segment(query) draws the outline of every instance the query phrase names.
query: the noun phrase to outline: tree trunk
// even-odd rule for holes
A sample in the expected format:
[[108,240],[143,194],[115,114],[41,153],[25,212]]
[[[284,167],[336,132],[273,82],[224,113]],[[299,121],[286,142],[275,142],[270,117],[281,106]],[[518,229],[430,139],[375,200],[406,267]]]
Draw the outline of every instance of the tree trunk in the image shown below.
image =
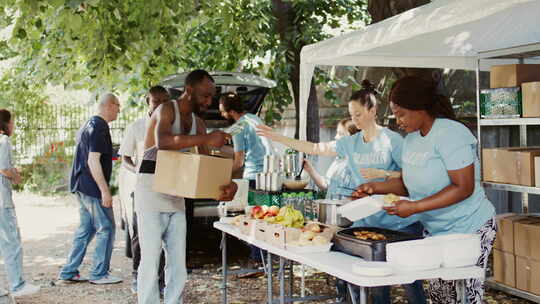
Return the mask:
[[[276,26],[280,37],[281,43],[287,50],[285,54],[287,62],[292,65],[292,69],[289,78],[292,87],[295,110],[296,125],[295,130],[295,138],[299,139],[300,129],[299,130],[300,123],[299,95],[300,87],[300,51],[304,43],[300,43],[300,47],[296,47],[293,41],[297,27],[294,22],[296,13],[290,1],[276,0],[272,0],[273,12],[277,22]],[[307,140],[314,142],[319,142],[319,127],[320,123],[318,110],[319,110],[317,95],[314,83],[314,79],[312,79],[312,83],[309,95],[307,114],[306,129]]]

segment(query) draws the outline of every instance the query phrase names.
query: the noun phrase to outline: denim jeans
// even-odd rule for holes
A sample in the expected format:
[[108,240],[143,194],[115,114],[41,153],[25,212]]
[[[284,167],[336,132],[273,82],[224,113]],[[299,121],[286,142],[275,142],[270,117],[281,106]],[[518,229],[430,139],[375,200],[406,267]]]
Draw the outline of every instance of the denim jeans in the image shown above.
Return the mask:
[[166,254],[165,277],[164,304],[181,304],[183,291],[185,285],[187,280],[186,257],[186,220],[185,213],[181,211],[173,212],[145,211],[138,211],[137,213],[139,240],[141,251],[141,259],[138,271],[138,304],[151,304],[160,303],[159,297],[158,280],[158,270],[162,246]]
[[109,271],[115,235],[115,225],[113,209],[103,207],[100,199],[89,196],[79,192],[75,192],[80,204],[79,208],[80,224],[74,236],[73,245],[67,260],[60,273],[60,279],[69,279],[79,274],[78,269],[84,258],[89,244],[95,236],[96,238],[96,244],[93,259],[93,264],[89,276],[89,280],[98,280],[107,275]]
[[4,263],[6,268],[7,278],[9,285],[9,290],[13,292],[23,287],[25,283],[22,277],[22,250],[20,233],[14,208],[6,208],[0,207],[0,253],[4,259]]

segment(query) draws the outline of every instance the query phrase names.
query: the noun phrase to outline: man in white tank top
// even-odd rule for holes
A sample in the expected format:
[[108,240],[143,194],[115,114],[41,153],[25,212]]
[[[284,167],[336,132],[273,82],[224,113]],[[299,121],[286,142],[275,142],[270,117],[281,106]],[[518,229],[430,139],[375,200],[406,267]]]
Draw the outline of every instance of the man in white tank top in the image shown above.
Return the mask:
[[[150,304],[159,303],[158,272],[158,266],[162,244],[167,256],[166,265],[164,299],[166,304],[175,304],[182,303],[182,297],[183,289],[187,280],[186,257],[186,224],[184,198],[157,193],[152,190],[157,150],[182,150],[194,147],[199,147],[199,151],[207,151],[207,146],[221,147],[230,139],[230,135],[221,131],[217,131],[207,134],[204,122],[194,114],[205,111],[211,103],[216,91],[213,79],[205,70],[195,70],[186,76],[185,85],[185,90],[178,100],[165,103],[158,107],[152,116],[146,131],[143,160],[140,166],[135,193],[135,209],[137,213],[141,259],[138,271],[138,304]],[[218,201],[231,201],[238,188],[235,183],[221,186],[222,194]]]

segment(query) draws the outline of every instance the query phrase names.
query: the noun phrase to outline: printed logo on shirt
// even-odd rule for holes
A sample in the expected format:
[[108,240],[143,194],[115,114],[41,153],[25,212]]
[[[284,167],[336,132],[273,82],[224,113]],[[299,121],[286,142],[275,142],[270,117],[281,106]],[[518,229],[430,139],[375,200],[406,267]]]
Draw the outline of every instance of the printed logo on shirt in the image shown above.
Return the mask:
[[424,166],[427,162],[430,156],[430,152],[405,152],[402,156],[402,162],[409,165],[416,166]]
[[353,159],[355,163],[361,166],[371,165],[376,164],[384,164],[388,162],[389,162],[389,157],[388,153],[380,152],[371,152],[373,153],[363,154],[357,154],[353,156]]

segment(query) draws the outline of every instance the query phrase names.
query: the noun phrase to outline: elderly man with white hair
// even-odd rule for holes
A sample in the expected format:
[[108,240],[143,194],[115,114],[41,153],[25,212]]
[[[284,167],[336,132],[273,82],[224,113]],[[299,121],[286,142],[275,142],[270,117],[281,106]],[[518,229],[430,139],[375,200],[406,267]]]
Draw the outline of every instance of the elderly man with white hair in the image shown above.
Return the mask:
[[[79,208],[80,224],[74,236],[73,246],[68,256],[66,264],[62,268],[58,279],[64,282],[74,283],[88,281],[95,284],[109,284],[118,283],[123,280],[109,274],[110,262],[114,243],[115,225],[112,204],[112,197],[109,185],[112,169],[112,157],[113,152],[110,132],[108,124],[116,119],[120,108],[119,99],[114,95],[109,93],[102,96],[99,103],[97,115],[91,117],[81,128],[77,134],[77,143],[70,180],[70,189],[76,196],[80,204]],[[79,267],[82,262],[89,244],[95,235],[96,241],[92,267],[88,279],[79,274]]]

